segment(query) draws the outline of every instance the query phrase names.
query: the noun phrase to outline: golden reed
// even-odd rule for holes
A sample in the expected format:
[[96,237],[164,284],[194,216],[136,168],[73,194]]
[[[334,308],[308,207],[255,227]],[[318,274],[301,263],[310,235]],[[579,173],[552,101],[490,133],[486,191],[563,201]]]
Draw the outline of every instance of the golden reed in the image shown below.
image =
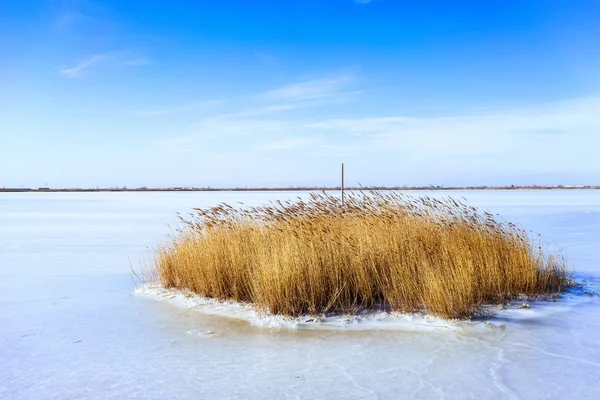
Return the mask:
[[510,223],[500,222],[492,215],[450,198],[441,200],[425,197],[409,197],[398,192],[348,192],[343,207],[339,198],[325,193],[311,193],[310,199],[273,203],[258,207],[237,209],[225,204],[206,209],[194,209],[177,238],[159,249],[155,262],[155,273],[164,287],[188,289],[202,296],[252,303],[265,312],[292,316],[333,312],[350,313],[373,308],[404,312],[423,312],[445,318],[464,318],[480,314],[483,305],[504,303],[522,295],[534,297],[559,294],[569,283],[565,263],[561,256],[545,254],[524,230]]

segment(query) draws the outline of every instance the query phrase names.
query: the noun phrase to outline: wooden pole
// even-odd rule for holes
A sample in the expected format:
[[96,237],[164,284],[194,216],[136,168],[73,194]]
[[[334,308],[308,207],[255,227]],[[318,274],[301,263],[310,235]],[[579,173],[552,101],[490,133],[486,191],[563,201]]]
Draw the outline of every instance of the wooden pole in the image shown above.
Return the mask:
[[342,163],[341,168],[341,200],[342,208],[344,205],[344,163]]

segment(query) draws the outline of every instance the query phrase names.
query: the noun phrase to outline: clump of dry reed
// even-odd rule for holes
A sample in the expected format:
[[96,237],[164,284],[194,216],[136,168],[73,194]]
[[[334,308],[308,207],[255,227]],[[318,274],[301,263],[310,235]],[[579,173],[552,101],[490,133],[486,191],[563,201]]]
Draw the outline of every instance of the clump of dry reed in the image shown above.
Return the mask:
[[202,296],[254,303],[259,309],[272,313],[292,316],[333,312],[351,313],[366,308],[376,308],[404,312],[424,312],[445,318],[463,318],[477,315],[482,305],[504,303],[519,296],[539,296],[559,293],[569,283],[563,258],[547,255],[528,236],[524,230],[510,223],[499,222],[494,216],[451,198],[441,200],[425,197],[414,198],[393,192],[371,192],[349,192],[343,207],[339,198],[325,193],[313,193],[308,200],[274,202],[265,206],[237,209],[225,204],[206,209],[194,209],[177,238],[160,249],[156,259],[156,272],[164,287],[188,289]]

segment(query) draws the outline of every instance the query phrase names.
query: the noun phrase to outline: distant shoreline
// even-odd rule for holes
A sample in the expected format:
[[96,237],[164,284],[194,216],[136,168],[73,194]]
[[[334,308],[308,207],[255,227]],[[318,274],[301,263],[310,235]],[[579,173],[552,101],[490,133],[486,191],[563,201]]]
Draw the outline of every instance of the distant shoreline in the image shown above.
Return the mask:
[[[57,193],[80,192],[209,192],[266,191],[340,191],[341,187],[318,187],[273,187],[239,188],[214,188],[184,187],[150,188],[145,187],[137,188],[38,188],[0,188],[0,193],[21,193],[25,192],[38,193]],[[346,191],[366,190],[423,191],[456,191],[479,190],[499,191],[500,190],[600,190],[600,186],[596,185],[576,186],[568,185],[546,186],[518,186],[513,186],[391,186],[353,187],[345,187]]]

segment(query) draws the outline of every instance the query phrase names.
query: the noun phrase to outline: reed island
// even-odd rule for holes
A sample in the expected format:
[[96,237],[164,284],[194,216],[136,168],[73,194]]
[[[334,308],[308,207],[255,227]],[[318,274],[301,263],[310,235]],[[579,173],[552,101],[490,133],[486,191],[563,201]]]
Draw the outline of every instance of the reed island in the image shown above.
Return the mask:
[[164,287],[187,290],[204,297],[248,303],[267,313],[290,316],[336,313],[352,314],[367,308],[407,313],[419,312],[448,319],[463,319],[481,314],[484,306],[505,303],[518,298],[535,298],[558,295],[570,284],[564,259],[556,253],[548,253],[522,228],[453,198],[410,197],[397,192],[351,191],[344,199],[325,193],[312,193],[309,198],[283,202],[279,201],[256,207],[234,207],[224,204],[205,209],[195,209],[187,216],[180,216],[184,224],[174,239],[159,248],[153,268],[155,276]]

